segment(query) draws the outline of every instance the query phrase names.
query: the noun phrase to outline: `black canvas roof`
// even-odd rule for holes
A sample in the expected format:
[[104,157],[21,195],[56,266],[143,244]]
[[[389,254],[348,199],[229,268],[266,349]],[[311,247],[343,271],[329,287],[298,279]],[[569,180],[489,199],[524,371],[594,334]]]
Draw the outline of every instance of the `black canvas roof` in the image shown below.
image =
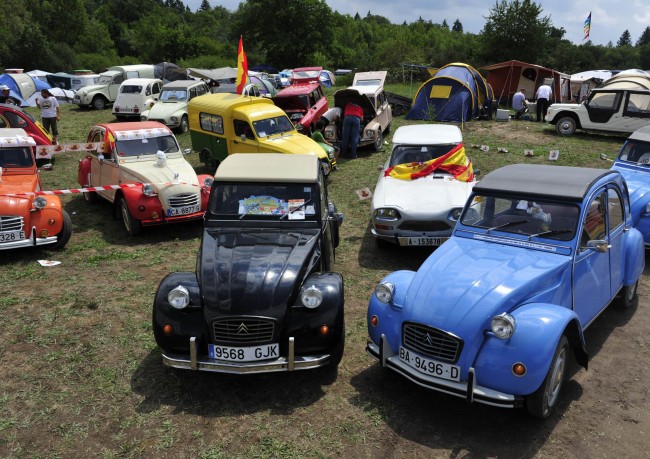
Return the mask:
[[501,193],[508,194],[522,194],[559,199],[582,201],[592,184],[601,178],[609,174],[617,174],[616,171],[601,169],[559,166],[516,164],[500,168],[488,174],[476,184],[473,190],[478,193],[485,194]]

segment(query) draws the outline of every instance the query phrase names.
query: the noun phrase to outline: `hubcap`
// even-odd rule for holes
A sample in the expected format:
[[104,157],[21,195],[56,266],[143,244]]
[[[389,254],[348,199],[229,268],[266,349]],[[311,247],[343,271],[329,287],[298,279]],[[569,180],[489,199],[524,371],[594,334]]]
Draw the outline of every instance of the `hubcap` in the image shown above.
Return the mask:
[[547,402],[547,406],[550,407],[554,406],[557,400],[563,380],[566,361],[566,348],[563,348],[554,363],[553,369],[546,396]]

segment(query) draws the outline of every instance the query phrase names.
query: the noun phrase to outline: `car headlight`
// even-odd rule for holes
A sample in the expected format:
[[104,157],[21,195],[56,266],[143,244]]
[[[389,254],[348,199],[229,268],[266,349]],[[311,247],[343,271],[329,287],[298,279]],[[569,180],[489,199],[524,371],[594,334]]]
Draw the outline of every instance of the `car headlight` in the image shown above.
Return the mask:
[[43,196],[39,196],[35,198],[33,202],[34,207],[38,209],[42,209],[47,206],[47,201]]
[[173,307],[177,309],[182,309],[188,306],[190,301],[189,292],[185,287],[179,285],[173,289],[169,292],[167,297],[169,304]]
[[375,291],[375,295],[380,302],[387,304],[391,302],[393,297],[395,288],[394,284],[387,282],[381,283],[376,286]]
[[171,116],[170,118],[171,122],[175,122],[174,123],[178,122],[178,117],[176,116]]
[[322,302],[323,298],[323,294],[321,290],[314,286],[311,286],[301,291],[301,300],[303,305],[308,308],[311,309],[317,308]]
[[206,188],[211,188],[214,181],[213,177],[205,177],[203,181],[203,186]]
[[371,130],[367,130],[365,134],[366,137],[372,139],[375,137],[375,131]]
[[463,209],[461,208],[452,208],[448,215],[448,220],[456,221],[459,219]]
[[393,208],[380,208],[375,210],[375,214],[376,218],[385,219],[391,219],[395,220],[400,218],[400,214],[399,211]]
[[144,184],[142,190],[142,191],[144,195],[149,197],[156,196],[157,194],[151,184]]
[[516,327],[516,325],[514,317],[507,313],[503,313],[493,317],[491,321],[491,329],[495,336],[500,339],[505,340],[510,338],[514,334]]

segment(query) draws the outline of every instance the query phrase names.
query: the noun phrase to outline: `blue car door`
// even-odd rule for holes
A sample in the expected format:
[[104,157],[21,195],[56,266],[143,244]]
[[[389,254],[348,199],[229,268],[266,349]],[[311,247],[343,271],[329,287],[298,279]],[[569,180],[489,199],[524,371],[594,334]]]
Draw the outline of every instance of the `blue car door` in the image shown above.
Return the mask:
[[574,285],[573,289],[574,303],[574,309],[579,318],[583,329],[587,326],[609,302],[611,298],[610,269],[610,257],[611,253],[609,249],[603,252],[586,247],[588,241],[605,241],[609,244],[609,237],[607,225],[607,191],[603,189],[591,196],[590,200],[583,213],[581,221],[581,235],[574,261]]
[[625,222],[626,208],[625,203],[619,190],[613,187],[608,187],[608,223],[610,243],[610,277],[611,295],[616,294],[623,284],[624,274],[624,246]]

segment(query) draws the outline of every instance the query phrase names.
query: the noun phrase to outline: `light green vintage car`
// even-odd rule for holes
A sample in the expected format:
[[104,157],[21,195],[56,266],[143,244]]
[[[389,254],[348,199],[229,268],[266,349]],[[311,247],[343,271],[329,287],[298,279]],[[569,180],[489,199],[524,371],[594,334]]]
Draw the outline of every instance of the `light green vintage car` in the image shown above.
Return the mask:
[[143,111],[141,115],[141,121],[157,121],[178,132],[183,133],[187,132],[189,128],[188,115],[188,101],[196,97],[210,92],[206,83],[201,80],[180,80],[167,83],[163,86],[159,100],[147,111]]

